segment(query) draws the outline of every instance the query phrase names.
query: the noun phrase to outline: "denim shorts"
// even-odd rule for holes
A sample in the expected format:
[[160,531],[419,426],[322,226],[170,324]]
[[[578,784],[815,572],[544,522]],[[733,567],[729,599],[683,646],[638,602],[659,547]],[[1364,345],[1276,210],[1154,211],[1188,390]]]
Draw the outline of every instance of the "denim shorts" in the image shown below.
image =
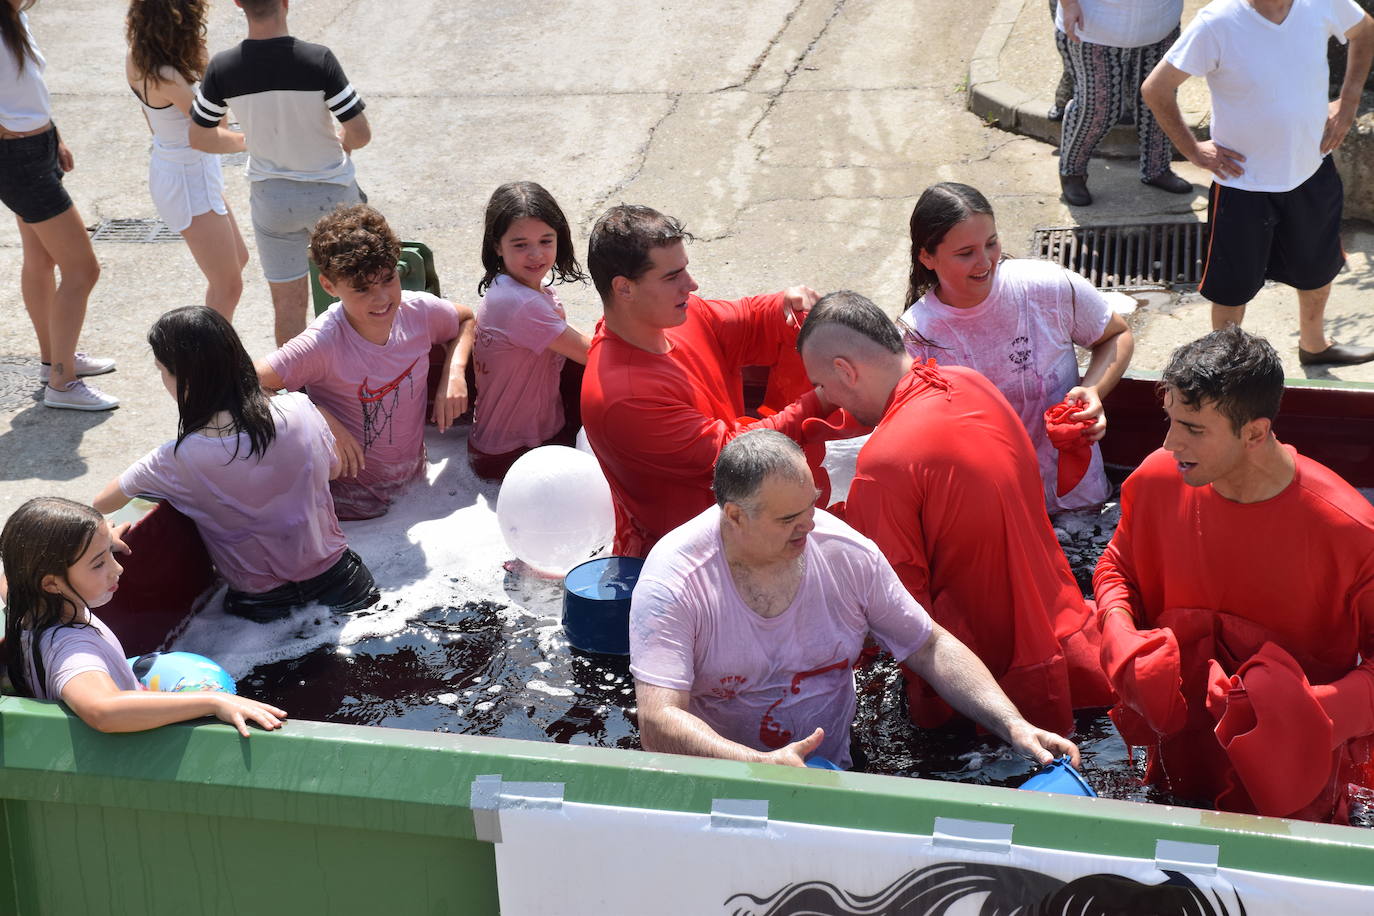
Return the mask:
[[60,215],[72,206],[72,201],[62,183],[63,177],[57,154],[58,140],[56,128],[51,125],[47,131],[30,136],[0,140],[0,201],[26,223],[40,223]]
[[267,179],[250,182],[250,207],[259,260],[265,277],[269,282],[289,282],[308,275],[308,236],[318,220],[340,205],[351,205],[361,202],[360,192],[355,182],[345,185],[321,182],[305,182],[286,179]]
[[351,549],[346,549],[338,561],[322,574],[302,582],[288,582],[267,592],[254,594],[228,589],[225,600],[225,612],[259,622],[268,622],[289,616],[293,610],[312,604],[322,604],[336,611],[347,612],[357,610],[376,603],[380,596],[370,572],[359,556]]

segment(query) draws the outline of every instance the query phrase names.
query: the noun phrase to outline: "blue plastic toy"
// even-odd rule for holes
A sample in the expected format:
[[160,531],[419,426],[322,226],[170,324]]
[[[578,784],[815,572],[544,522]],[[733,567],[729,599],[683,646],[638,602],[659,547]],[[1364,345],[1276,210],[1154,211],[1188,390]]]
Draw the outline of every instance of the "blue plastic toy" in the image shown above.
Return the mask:
[[805,761],[806,767],[819,769],[840,771],[843,769],[829,759],[819,755],[813,755]]
[[1068,756],[1063,756],[1043,766],[1018,788],[1052,793],[1076,795],[1088,797],[1097,797],[1096,793],[1071,764]]
[[155,652],[128,659],[135,675],[147,689],[164,692],[214,691],[236,694],[236,684],[224,669],[214,661],[198,654],[179,652]]

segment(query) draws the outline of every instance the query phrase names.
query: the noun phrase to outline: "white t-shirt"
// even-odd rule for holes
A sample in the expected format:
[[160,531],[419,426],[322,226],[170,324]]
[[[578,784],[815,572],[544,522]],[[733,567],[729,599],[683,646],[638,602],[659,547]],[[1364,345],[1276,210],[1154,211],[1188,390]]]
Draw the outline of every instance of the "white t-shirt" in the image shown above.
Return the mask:
[[[1083,24],[1076,34],[1083,41],[1098,45],[1120,48],[1133,48],[1154,44],[1163,40],[1179,24],[1184,0],[1080,0]],[[1055,28],[1064,31],[1062,6],[1056,5]]]
[[902,320],[938,347],[919,347],[907,336],[907,351],[918,360],[933,358],[940,364],[967,366],[984,375],[1001,391],[1021,419],[1036,450],[1048,511],[1053,512],[1101,504],[1110,493],[1099,448],[1094,444],[1091,465],[1078,486],[1062,497],[1056,496],[1058,452],[1050,442],[1044,424],[1043,412],[1061,401],[1069,389],[1079,385],[1080,377],[1074,345],[1089,347],[1103,335],[1113,312],[1106,298],[1084,278],[1047,261],[1009,258],[998,265],[988,297],[976,307],[961,309],[943,303],[932,289],[908,309]]
[[38,129],[51,121],[51,107],[49,93],[43,78],[46,62],[29,29],[27,15],[20,11],[19,18],[34,54],[25,58],[22,70],[16,70],[17,61],[6,43],[0,41],[0,126],[12,132],[21,133]]
[[1333,36],[1345,44],[1345,35],[1365,14],[1352,0],[1295,0],[1281,25],[1266,19],[1245,0],[1215,0],[1199,12],[1164,58],[1167,62],[1189,75],[1206,77],[1212,100],[1212,140],[1245,156],[1242,176],[1213,180],[1224,186],[1256,192],[1282,192],[1294,189],[1313,175],[1321,163],[1320,143],[1328,111],[1329,94],[1328,39]]
[[857,705],[852,670],[869,632],[896,658],[905,659],[926,643],[932,628],[928,614],[913,600],[874,543],[820,509],[805,548],[803,581],[790,607],[777,617],[765,618],[752,611],[740,597],[725,558],[719,530],[720,509],[713,506],[665,536],[649,554],[633,594],[630,626],[631,670],[636,679],[653,685],[690,692],[689,709],[723,737],[760,751],[775,750],[822,727],[826,735],[817,753],[844,767],[850,766],[849,735]]

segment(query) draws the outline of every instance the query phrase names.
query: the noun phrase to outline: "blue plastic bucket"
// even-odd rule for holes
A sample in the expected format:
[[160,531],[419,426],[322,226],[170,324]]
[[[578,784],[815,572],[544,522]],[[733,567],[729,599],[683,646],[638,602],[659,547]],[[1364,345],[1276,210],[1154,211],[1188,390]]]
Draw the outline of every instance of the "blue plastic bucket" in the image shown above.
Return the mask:
[[643,565],[642,558],[622,557],[603,557],[582,563],[568,572],[564,581],[563,625],[567,639],[574,648],[587,653],[625,656],[629,654],[629,615],[632,592]]
[[1095,792],[1069,762],[1069,758],[1065,756],[1057,759],[1045,765],[1018,788],[1052,793],[1076,795],[1090,797],[1097,797]]

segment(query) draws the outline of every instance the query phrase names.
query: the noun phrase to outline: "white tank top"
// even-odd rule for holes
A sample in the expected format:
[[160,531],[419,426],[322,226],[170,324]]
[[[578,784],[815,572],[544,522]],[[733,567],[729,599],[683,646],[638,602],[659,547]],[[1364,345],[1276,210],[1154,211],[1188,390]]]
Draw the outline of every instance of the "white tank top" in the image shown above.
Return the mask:
[[51,121],[51,107],[49,94],[42,75],[46,67],[46,61],[37,46],[29,29],[27,15],[21,11],[19,18],[33,52],[33,56],[24,58],[22,70],[17,68],[17,61],[6,44],[0,41],[0,126],[9,131],[20,133],[36,130]]

